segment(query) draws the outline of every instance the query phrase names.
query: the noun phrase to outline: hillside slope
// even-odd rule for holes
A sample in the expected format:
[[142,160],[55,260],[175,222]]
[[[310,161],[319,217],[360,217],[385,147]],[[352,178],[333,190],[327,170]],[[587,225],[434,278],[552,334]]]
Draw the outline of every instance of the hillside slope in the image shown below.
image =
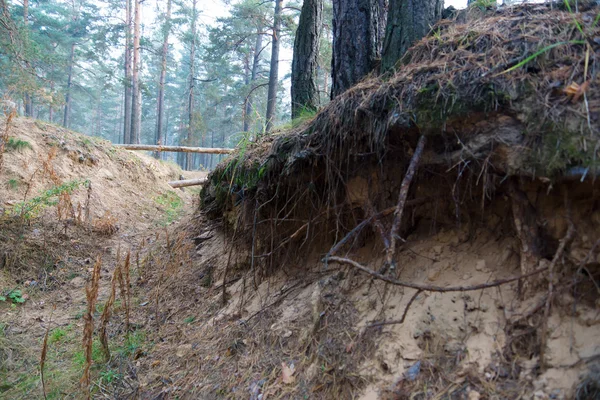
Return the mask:
[[[200,177],[198,172],[184,173],[174,164],[160,162],[148,156],[120,149],[103,140],[79,134],[54,125],[25,118],[0,118],[1,134],[5,142],[0,169],[0,398],[20,399],[41,398],[42,394],[39,366],[44,334],[49,333],[45,370],[47,398],[77,398],[85,358],[81,345],[85,310],[87,306],[86,289],[97,261],[101,266],[99,288],[99,305],[109,297],[115,268],[130,252],[131,265],[139,265],[140,253],[147,243],[157,238],[166,228],[193,208],[194,190],[174,190],[166,183],[183,175],[190,178]],[[122,329],[117,326],[111,336],[111,346],[120,364],[129,362],[131,348],[136,346],[134,339],[122,336]],[[113,367],[101,365],[95,339],[93,375],[101,385],[124,375]],[[122,306],[114,308],[121,321],[125,319]]]

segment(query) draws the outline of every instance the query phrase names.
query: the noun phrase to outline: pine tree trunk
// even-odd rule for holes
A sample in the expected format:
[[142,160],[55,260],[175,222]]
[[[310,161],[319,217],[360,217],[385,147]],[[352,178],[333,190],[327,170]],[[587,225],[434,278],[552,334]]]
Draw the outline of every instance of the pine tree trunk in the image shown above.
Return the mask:
[[442,15],[444,0],[390,0],[389,12],[383,51],[382,64],[382,70],[384,71],[392,69],[400,58],[405,54],[409,47],[428,33],[433,25],[441,18]]
[[70,125],[71,98],[71,93],[72,79],[74,63],[75,43],[72,43],[71,48],[69,62],[67,80],[67,85],[66,90],[64,111],[63,122],[63,126],[68,129]]
[[[29,117],[33,117],[33,107],[32,100],[30,94],[26,92],[24,95],[24,100],[25,116]],[[28,10],[29,0],[23,0],[23,14],[25,30],[26,34],[28,34]],[[29,61],[25,61],[26,67],[28,70],[30,67]]]
[[132,45],[131,41],[132,37],[132,0],[125,0],[126,4],[126,27],[125,50],[125,59],[124,66],[125,70],[124,111],[124,124],[123,143],[128,144],[132,143],[131,138],[131,126],[132,92],[132,68],[131,63],[132,53],[131,49]]
[[274,23],[272,37],[272,47],[270,68],[267,103],[266,119],[265,132],[269,133],[273,126],[276,108],[278,81],[279,53],[279,45],[280,37],[282,0],[275,0]]
[[140,35],[141,13],[141,0],[134,0],[135,7],[134,12],[134,24],[133,51],[132,80],[132,102],[131,125],[131,142],[134,144],[140,144],[141,114],[141,94],[139,82],[140,58]]
[[[52,100],[50,101],[49,110],[49,122],[52,123],[53,121],[53,111]],[[54,81],[51,81],[50,86],[50,93],[53,94],[54,92]],[[54,68],[52,68],[52,75],[54,75]]]
[[383,36],[382,21],[386,12],[381,6],[382,2],[378,0],[333,0],[333,39],[332,62],[332,90],[331,97],[333,98],[342,93],[360,81],[369,73],[376,68],[380,58]]
[[[161,69],[159,81],[157,105],[157,116],[156,145],[163,145],[163,128],[164,106],[164,90],[166,75],[169,33],[170,29],[171,7],[171,0],[167,0],[167,8],[165,24],[163,28],[164,30],[164,35],[161,58]],[[155,158],[160,158],[160,154],[158,152],[154,154]]]
[[291,111],[292,119],[297,118],[305,110],[315,111],[318,107],[319,101],[319,97],[318,88],[316,82],[320,37],[323,15],[323,4],[322,0],[304,0],[294,43],[291,80]]
[[[196,10],[197,0],[193,0],[193,4],[191,28],[192,41],[190,51],[190,69],[189,80],[188,103],[188,120],[186,144],[188,146],[192,145],[194,114],[194,93],[195,61],[196,39],[196,21],[197,17]],[[190,169],[192,163],[191,154],[187,154],[186,159],[186,169]]]
[[[165,145],[168,145],[168,140],[169,122],[169,113],[167,113],[166,116],[165,127],[163,136]],[[161,157],[161,159],[165,160],[167,159],[167,155],[163,153]]]
[[[249,128],[249,116],[250,112],[249,105],[249,100],[250,99],[246,98],[243,103],[242,116],[242,132],[247,132]],[[246,54],[244,58],[244,83],[246,87],[249,87],[251,79],[250,74],[251,74],[250,67],[250,55]]]
[[[260,63],[260,55],[262,51],[262,36],[261,29],[258,29],[255,44],[253,51],[253,60],[250,78],[250,86],[252,86],[257,79],[259,65]],[[251,91],[246,100],[244,111],[244,118],[243,131],[248,132],[250,128],[251,117],[253,110],[253,96]],[[254,88],[250,87],[250,91],[254,90]]]

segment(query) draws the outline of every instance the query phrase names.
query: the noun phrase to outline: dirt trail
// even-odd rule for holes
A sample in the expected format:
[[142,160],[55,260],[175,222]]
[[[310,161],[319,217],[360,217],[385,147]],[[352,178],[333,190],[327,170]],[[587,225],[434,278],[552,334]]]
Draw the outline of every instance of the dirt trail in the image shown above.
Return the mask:
[[[48,398],[77,397],[82,362],[81,339],[83,323],[82,315],[86,305],[85,287],[97,256],[102,258],[98,313],[110,293],[110,281],[116,262],[117,250],[121,248],[121,261],[131,249],[133,269],[137,270],[140,252],[171,225],[182,219],[187,219],[196,207],[197,188],[172,190],[166,182],[184,176],[191,179],[206,176],[203,172],[183,172],[173,164],[166,164],[144,155],[115,148],[107,142],[77,134],[43,122],[20,118],[13,121],[9,128],[9,142],[0,171],[0,209],[3,213],[0,230],[0,296],[18,292],[25,303],[0,302],[0,398],[34,398],[42,396],[38,369],[43,337],[49,326],[50,336],[46,374]],[[98,382],[108,384],[126,376],[125,372],[110,367],[94,372],[103,376]],[[74,189],[69,192],[69,206],[65,211],[62,201],[45,195],[56,188],[70,186]],[[116,351],[127,354],[140,344],[125,341]],[[115,323],[122,323],[122,310],[117,309]],[[20,214],[22,204],[36,206]],[[100,354],[95,354],[95,361],[99,361]]]

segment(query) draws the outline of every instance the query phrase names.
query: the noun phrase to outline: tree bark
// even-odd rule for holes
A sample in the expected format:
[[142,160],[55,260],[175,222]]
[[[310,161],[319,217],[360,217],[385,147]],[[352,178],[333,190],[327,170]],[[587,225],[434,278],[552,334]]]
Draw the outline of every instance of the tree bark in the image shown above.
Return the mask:
[[[163,139],[163,128],[164,106],[164,89],[166,76],[166,72],[168,48],[168,42],[170,29],[171,7],[171,0],[167,0],[167,7],[165,24],[163,28],[164,30],[164,35],[161,58],[161,69],[159,81],[157,105],[157,118],[156,143],[158,145],[162,145]],[[160,158],[160,153],[154,153],[155,158]]]
[[[190,66],[189,81],[188,104],[188,122],[186,143],[189,147],[192,143],[193,130],[194,114],[193,116],[194,108],[194,91],[195,61],[196,39],[196,25],[197,15],[196,10],[197,0],[193,0],[191,28],[192,41],[190,49]],[[190,169],[192,164],[191,154],[187,153],[185,169]]]
[[[29,93],[25,91],[24,96],[24,100],[25,116],[29,117],[33,117],[33,104],[32,99]],[[28,33],[28,14],[29,0],[23,0],[23,14],[25,30],[26,34]],[[27,68],[29,69],[30,65],[28,61],[25,62]]]
[[141,13],[141,0],[134,0],[134,19],[133,54],[132,77],[132,101],[131,124],[131,135],[130,139],[133,144],[140,144],[141,128],[141,94],[139,82],[140,58],[140,35]]
[[267,133],[271,131],[273,125],[276,109],[278,81],[279,51],[279,47],[281,24],[281,16],[282,0],[275,0],[274,20],[272,36],[272,47],[270,68],[267,103],[266,119],[265,132]]
[[169,185],[174,188],[179,188],[184,187],[201,185],[205,184],[208,180],[207,178],[197,178],[199,179],[182,180],[176,181],[172,181],[168,182]]
[[[253,83],[257,80],[258,70],[260,62],[260,54],[262,51],[262,35],[260,27],[257,31],[257,35],[255,45],[253,51],[253,60],[250,78],[249,83],[250,86],[253,86]],[[255,88],[250,88],[250,93],[247,97],[244,108],[244,112],[243,131],[248,132],[250,128],[251,119],[251,115],[253,110],[253,99],[252,92]]]
[[332,61],[332,86],[331,99],[342,93],[357,83],[378,66],[381,53],[381,47],[383,36],[382,22],[386,11],[382,6],[383,2],[379,0],[333,0],[333,38]]
[[388,19],[383,49],[382,66],[383,71],[392,69],[400,58],[405,54],[409,47],[426,35],[427,35],[433,25],[441,18],[444,4],[444,0],[390,0]]
[[[48,118],[50,123],[54,122],[53,121],[53,108],[52,101],[51,99],[49,106],[49,116]],[[54,92],[54,81],[52,80],[50,84],[50,92],[53,96]],[[52,75],[54,75],[54,67],[52,67]]]
[[294,43],[291,80],[291,111],[292,119],[297,118],[305,110],[310,111],[314,111],[318,108],[319,100],[318,88],[316,82],[320,37],[323,15],[323,4],[322,0],[304,0]]
[[71,93],[72,79],[74,63],[75,44],[74,42],[71,46],[69,62],[67,80],[67,86],[66,90],[64,111],[63,122],[63,126],[68,129],[70,125],[71,98]]
[[131,143],[131,119],[132,97],[132,67],[131,63],[132,53],[131,49],[132,45],[131,41],[132,37],[132,0],[125,0],[126,6],[126,26],[125,49],[125,58],[124,67],[125,71],[124,94],[124,126],[123,143],[127,144]]

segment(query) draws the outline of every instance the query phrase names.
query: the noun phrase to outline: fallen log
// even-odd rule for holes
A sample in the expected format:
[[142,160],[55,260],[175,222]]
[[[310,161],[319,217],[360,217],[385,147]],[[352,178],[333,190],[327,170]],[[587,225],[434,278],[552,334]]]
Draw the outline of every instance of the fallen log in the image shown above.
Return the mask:
[[169,185],[174,188],[178,188],[190,186],[194,186],[201,185],[207,182],[209,180],[206,178],[198,178],[200,179],[181,180],[168,182]]
[[227,148],[209,148],[197,147],[175,146],[144,145],[142,144],[115,144],[115,146],[129,150],[143,150],[159,152],[178,152],[193,153],[216,154],[229,154],[233,152],[233,149]]

